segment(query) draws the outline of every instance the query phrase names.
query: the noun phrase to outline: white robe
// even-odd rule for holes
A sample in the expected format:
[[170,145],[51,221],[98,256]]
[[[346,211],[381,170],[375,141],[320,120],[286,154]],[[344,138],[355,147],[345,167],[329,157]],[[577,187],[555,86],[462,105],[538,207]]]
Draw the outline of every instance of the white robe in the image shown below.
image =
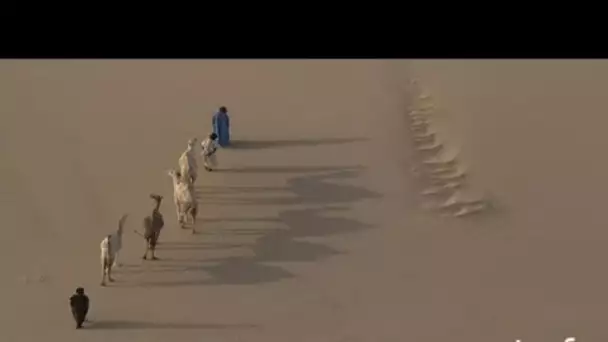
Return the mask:
[[209,168],[215,168],[217,165],[217,161],[216,154],[218,147],[217,142],[209,138],[207,138],[201,142],[201,146],[202,150],[201,154],[202,156],[204,165]]

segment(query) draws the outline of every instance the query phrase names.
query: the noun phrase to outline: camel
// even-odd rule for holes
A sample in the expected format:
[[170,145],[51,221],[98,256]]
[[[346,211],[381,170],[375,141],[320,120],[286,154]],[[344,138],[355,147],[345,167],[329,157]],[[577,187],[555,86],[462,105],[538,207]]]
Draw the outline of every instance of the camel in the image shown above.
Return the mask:
[[184,179],[183,175],[179,171],[171,170],[167,173],[173,179],[174,195],[174,201],[176,208],[178,223],[184,229],[190,215],[192,223],[192,233],[195,234],[195,230],[196,218],[198,210],[198,205],[192,184],[188,179]]
[[114,281],[111,275],[112,268],[117,265],[117,261],[119,253],[122,248],[122,237],[124,224],[128,216],[126,213],[119,220],[117,231],[106,236],[102,241],[100,245],[101,253],[102,278],[101,287],[106,285],[106,275],[109,282],[113,282]]
[[187,149],[183,152],[178,160],[179,169],[181,174],[185,176],[189,176],[191,183],[195,183],[198,174],[198,170],[196,156],[194,150],[197,142],[197,138],[193,138],[188,141]]
[[163,215],[161,214],[159,209],[163,198],[163,196],[152,194],[149,196],[155,201],[155,205],[153,209],[151,214],[145,217],[143,221],[144,232],[143,236],[146,241],[146,249],[142,259],[146,260],[149,252],[151,252],[151,260],[159,260],[155,255],[155,248],[160,235],[160,233],[164,225]]

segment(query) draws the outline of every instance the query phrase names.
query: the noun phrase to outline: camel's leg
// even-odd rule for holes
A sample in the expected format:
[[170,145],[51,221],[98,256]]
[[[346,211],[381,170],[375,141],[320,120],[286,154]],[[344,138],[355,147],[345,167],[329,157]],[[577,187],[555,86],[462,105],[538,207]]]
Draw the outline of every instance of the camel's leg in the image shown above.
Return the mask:
[[114,261],[112,266],[115,267],[120,267],[121,265],[122,264],[118,262],[119,252],[116,252],[114,257]]
[[179,203],[177,199],[177,198],[174,197],[174,203],[176,210],[176,214],[179,221]]
[[181,226],[182,224],[182,216],[180,203],[176,200],[175,201],[176,213],[178,224],[179,225]]
[[196,234],[196,226],[197,208],[195,207],[191,210],[192,220],[192,234]]
[[194,234],[196,234],[195,220],[193,216],[191,217],[192,219],[192,229],[191,233]]
[[106,284],[105,280],[106,278],[106,260],[102,258],[102,278],[100,284],[101,286],[105,286]]
[[146,246],[145,251],[142,257],[143,260],[147,260],[147,257],[149,249],[149,244],[147,239],[145,240]]
[[156,232],[154,236],[152,238],[150,242],[149,247],[151,251],[152,256],[152,260],[158,260],[158,259],[155,255],[155,250],[159,235],[158,236],[159,232]]
[[114,282],[114,278],[113,280],[111,273],[112,275],[112,265],[114,261],[112,259],[107,265],[107,273],[108,281],[110,282]]
[[179,206],[180,220],[180,224],[181,228],[185,228],[188,222],[188,216],[187,212],[186,207],[184,204],[180,204]]

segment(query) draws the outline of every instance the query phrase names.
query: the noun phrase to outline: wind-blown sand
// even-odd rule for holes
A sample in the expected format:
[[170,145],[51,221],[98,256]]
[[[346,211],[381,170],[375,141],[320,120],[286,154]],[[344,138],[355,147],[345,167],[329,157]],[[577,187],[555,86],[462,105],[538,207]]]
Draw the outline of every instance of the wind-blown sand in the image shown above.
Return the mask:
[[[607,164],[603,149],[608,63],[601,61],[157,61],[4,61],[0,62],[2,177],[2,277],[0,335],[3,341],[262,341],[266,342],[385,341],[561,341],[575,335],[578,341],[605,341],[608,336],[602,317],[607,281],[602,268],[605,255],[604,222]],[[466,169],[468,186],[491,197],[492,208],[471,217],[445,217],[425,208],[424,185],[412,170],[421,165],[408,118],[412,78],[429,91],[438,110],[432,115],[445,147],[457,152],[459,165]],[[169,168],[175,167],[189,137],[203,137],[210,129],[210,115],[220,105],[227,106],[232,117],[234,148],[219,150],[220,173],[200,173],[198,183],[201,217],[197,236],[176,227]],[[126,265],[115,272],[116,284],[100,288],[99,243],[125,212],[129,213],[121,258]],[[133,232],[151,207],[150,192],[166,196],[161,209],[167,220],[157,253],[161,260],[142,262],[143,240]],[[77,286],[84,286],[93,302],[87,329],[74,330],[66,301]]]

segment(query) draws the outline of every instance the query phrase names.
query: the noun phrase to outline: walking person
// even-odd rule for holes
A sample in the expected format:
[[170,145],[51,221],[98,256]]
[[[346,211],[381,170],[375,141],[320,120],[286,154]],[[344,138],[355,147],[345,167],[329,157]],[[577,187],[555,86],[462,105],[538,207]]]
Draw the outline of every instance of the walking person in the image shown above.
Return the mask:
[[217,138],[218,140],[218,135],[215,133],[211,133],[208,137],[201,142],[202,151],[201,154],[203,158],[204,169],[210,172],[217,167],[217,161],[216,154],[218,147]]
[[75,294],[70,297],[70,306],[72,314],[76,324],[76,329],[80,329],[85,321],[88,313],[89,307],[89,299],[87,295],[85,295],[83,287],[78,287]]
[[227,147],[230,143],[230,119],[228,115],[227,108],[223,106],[213,115],[212,121],[213,131],[217,136],[219,145],[223,147]]

